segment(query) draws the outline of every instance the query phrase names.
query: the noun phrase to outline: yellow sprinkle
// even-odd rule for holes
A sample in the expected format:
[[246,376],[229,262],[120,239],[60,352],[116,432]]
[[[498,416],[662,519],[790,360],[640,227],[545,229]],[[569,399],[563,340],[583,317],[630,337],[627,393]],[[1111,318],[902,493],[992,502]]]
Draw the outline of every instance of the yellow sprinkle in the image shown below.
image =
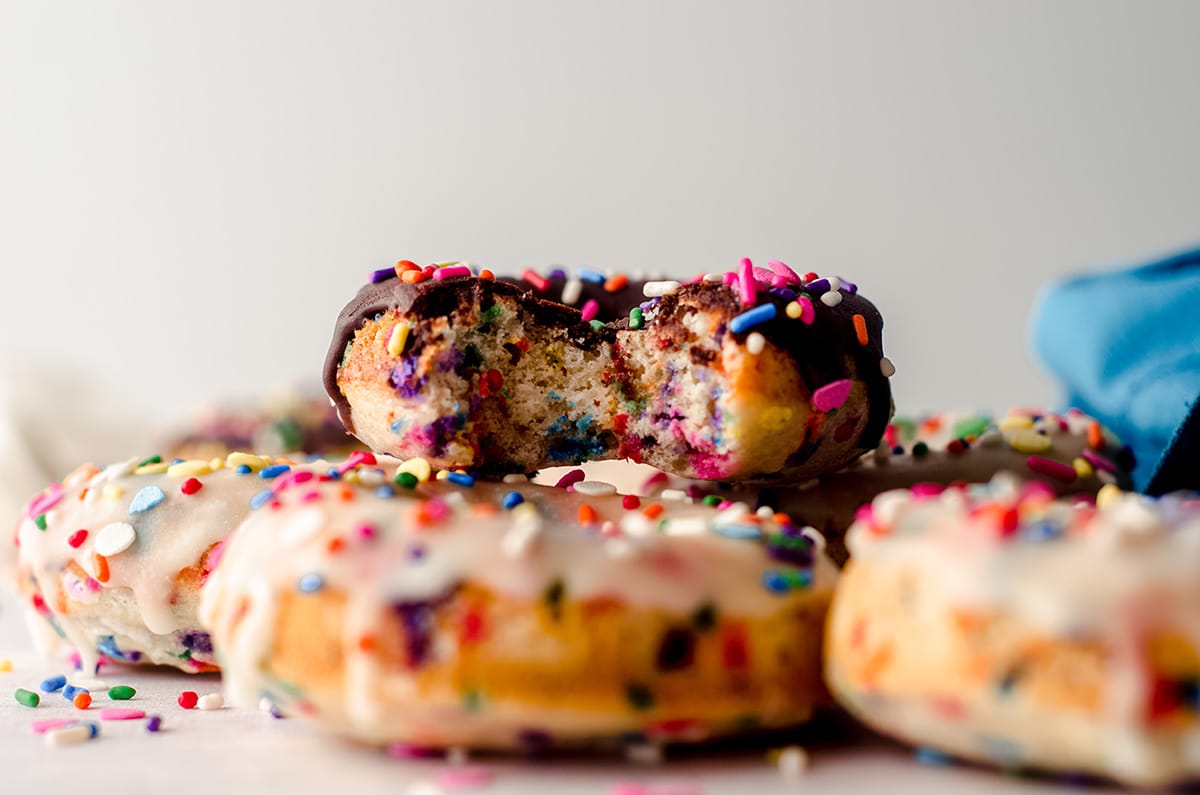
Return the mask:
[[167,471],[170,465],[167,463],[163,462],[161,463],[149,464],[138,467],[133,471],[133,474],[140,475],[161,474]]
[[1106,484],[1100,488],[1096,496],[1096,504],[1098,508],[1104,509],[1115,503],[1120,497],[1122,493],[1118,486],[1111,484]]
[[124,494],[124,489],[114,484],[107,484],[102,491],[102,496],[107,499],[120,499]]
[[999,422],[998,428],[1003,431],[1032,428],[1034,423],[1030,417],[1018,415],[1010,415]]
[[1073,460],[1072,465],[1077,475],[1081,479],[1085,479],[1090,477],[1095,473],[1092,466],[1085,458],[1078,457]]
[[13,664],[11,660],[6,658],[0,658],[0,672],[11,672],[13,669]]
[[208,462],[200,460],[189,460],[170,465],[165,473],[170,477],[188,477],[211,474],[212,468]]
[[233,452],[228,455],[226,459],[226,465],[231,468],[236,468],[243,465],[247,466],[253,471],[257,471],[269,465],[270,460],[266,457],[240,452]]
[[341,479],[343,483],[357,483],[359,480],[357,469],[351,469],[342,474]]
[[446,261],[437,263],[436,264],[438,268],[442,268],[457,265],[459,261]]
[[394,326],[388,338],[387,347],[388,353],[392,356],[399,356],[402,352],[410,332],[410,327],[408,323],[402,323]]
[[1019,452],[1033,454],[1044,452],[1050,449],[1053,443],[1051,438],[1028,429],[1017,429],[1008,438],[1010,446]]
[[222,470],[225,466],[225,460],[221,458],[214,458],[209,461],[209,466],[212,471]]
[[418,457],[405,461],[398,467],[397,472],[406,472],[412,474],[421,482],[428,481],[432,473],[432,467],[426,459]]
[[448,470],[439,470],[436,474],[436,480],[445,480],[450,473]]
[[803,311],[799,303],[795,301],[790,301],[785,308],[785,312],[788,317],[792,319],[797,319],[801,318]]

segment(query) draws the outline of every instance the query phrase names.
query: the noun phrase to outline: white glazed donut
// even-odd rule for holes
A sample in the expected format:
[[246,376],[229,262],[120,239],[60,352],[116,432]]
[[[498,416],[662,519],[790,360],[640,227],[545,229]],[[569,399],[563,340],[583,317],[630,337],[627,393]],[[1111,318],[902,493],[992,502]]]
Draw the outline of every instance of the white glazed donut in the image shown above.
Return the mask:
[[1196,778],[1200,764],[1200,500],[1177,495],[1155,500],[1105,486],[1095,507],[1088,499],[1058,500],[1044,485],[1000,477],[986,485],[940,490],[931,486],[880,494],[849,532],[850,556],[831,609],[827,635],[827,680],[836,698],[865,723],[902,740],[997,766],[1091,773],[1138,785],[1162,785]]

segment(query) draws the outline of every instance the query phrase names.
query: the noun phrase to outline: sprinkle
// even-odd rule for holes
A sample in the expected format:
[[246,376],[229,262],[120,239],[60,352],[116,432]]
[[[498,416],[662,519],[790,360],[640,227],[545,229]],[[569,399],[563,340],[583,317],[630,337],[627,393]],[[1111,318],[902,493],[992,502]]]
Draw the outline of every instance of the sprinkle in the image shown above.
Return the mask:
[[387,350],[390,356],[397,357],[402,353],[410,333],[410,325],[407,323],[398,323],[390,330],[387,342]]
[[107,583],[110,577],[110,571],[107,560],[103,555],[97,553],[93,555],[94,572],[94,576],[97,581],[101,583]]
[[370,274],[370,282],[374,284],[388,280],[397,276],[396,267],[394,267],[375,270]]
[[524,502],[524,496],[519,492],[515,491],[511,491],[502,496],[502,506],[507,510],[511,510]]
[[597,516],[594,508],[590,504],[584,503],[578,507],[578,520],[580,524],[585,526],[594,524],[597,520]]
[[147,511],[159,505],[165,498],[165,494],[161,488],[157,486],[146,486],[137,492],[130,503],[129,510],[129,514],[132,515]]
[[1118,474],[1118,467],[1114,463],[1104,456],[1091,449],[1084,449],[1081,453],[1083,459],[1090,464],[1094,468],[1114,474]]
[[321,590],[324,586],[324,579],[319,573],[308,573],[300,577],[297,583],[298,590],[304,593],[313,593]]
[[791,745],[780,750],[776,763],[781,776],[792,781],[799,778],[808,770],[809,758],[807,752],[800,746]]
[[212,470],[210,462],[199,460],[190,460],[171,464],[166,471],[167,477],[187,477],[210,474]]
[[108,721],[139,720],[145,717],[146,713],[142,710],[126,708],[107,708],[99,711],[98,715],[101,720]]
[[177,699],[177,702],[180,707],[184,709],[191,709],[195,708],[198,702],[198,696],[196,692],[192,691],[182,691]]
[[814,278],[806,281],[805,289],[810,293],[815,294],[828,292],[831,288],[830,279],[823,278],[817,279],[814,274]]
[[13,664],[11,660],[7,658],[0,658],[0,672],[11,672],[13,669]]
[[436,269],[432,275],[433,280],[441,280],[455,277],[472,275],[471,269],[465,265],[449,265]]
[[942,766],[950,764],[952,760],[950,756],[939,750],[928,747],[920,747],[914,750],[914,758],[918,763],[929,766]]
[[763,534],[761,529],[755,525],[731,524],[715,524],[712,531],[717,534],[728,538],[748,540],[755,540],[761,538]]
[[643,286],[643,295],[648,298],[659,297],[675,293],[681,285],[679,281],[668,280],[662,281],[648,281]]
[[510,473],[505,475],[504,475],[501,481],[506,484],[519,484],[528,483],[529,479],[527,475],[516,473]]
[[270,463],[269,459],[265,457],[241,452],[235,452],[228,455],[226,461],[226,466],[235,469],[245,466],[251,471],[256,471],[266,466]]
[[1084,458],[1078,457],[1072,460],[1071,465],[1075,471],[1078,478],[1085,479],[1092,477],[1095,472],[1093,466]]
[[77,723],[76,719],[72,718],[51,718],[47,719],[34,720],[30,724],[30,729],[35,734],[44,734],[52,730]]
[[124,522],[115,522],[107,525],[100,530],[95,539],[95,550],[98,554],[109,557],[119,554],[129,548],[136,539],[136,532],[131,524]]
[[1078,476],[1074,467],[1046,458],[1031,454],[1027,459],[1027,465],[1032,471],[1066,483],[1073,483]]
[[741,334],[763,323],[775,318],[777,311],[775,304],[768,303],[743,312],[730,320],[728,329],[735,334]]
[[858,343],[862,346],[866,346],[869,341],[868,332],[864,316],[860,314],[853,314],[852,321],[856,334]]
[[419,482],[424,482],[428,481],[432,473],[432,467],[426,459],[418,457],[406,460],[398,468],[398,473],[410,473],[417,477]]
[[211,693],[203,696],[198,699],[197,706],[200,710],[220,710],[224,705],[223,696],[219,693]]
[[262,479],[273,479],[288,472],[292,468],[286,464],[277,464],[265,467],[259,471],[258,476]]
[[72,703],[75,708],[82,710],[88,709],[92,703],[92,697],[89,692],[83,691],[76,694],[72,700]]
[[92,733],[87,725],[71,725],[46,732],[45,737],[45,744],[49,747],[58,748],[86,742],[92,738]]
[[574,484],[575,492],[581,494],[588,496],[605,496],[615,494],[617,490],[613,484],[601,481],[584,480]]
[[1052,447],[1053,442],[1050,437],[1029,429],[1018,429],[1007,438],[1011,447],[1019,452],[1030,454],[1045,452]]
[[203,483],[194,477],[190,477],[182,483],[180,489],[184,495],[192,495],[203,489]]
[[577,278],[570,278],[564,283],[560,299],[562,303],[573,306],[580,299],[582,292],[582,282]]
[[40,704],[40,697],[37,693],[21,688],[17,688],[14,693],[14,697],[16,701],[26,707],[35,708]]
[[587,300],[581,310],[582,321],[589,322],[595,319],[599,310],[599,304],[593,299]]
[[409,489],[414,488],[419,482],[417,476],[409,472],[398,472],[394,479],[394,482],[401,487]]
[[42,681],[39,686],[40,690],[45,693],[52,693],[61,690],[67,683],[67,677],[60,675],[58,676],[50,677]]
[[128,700],[134,697],[136,693],[135,689],[129,686],[123,685],[119,685],[109,688],[108,693],[109,698],[113,700]]
[[270,489],[265,489],[253,495],[249,502],[250,507],[255,510],[258,510],[271,500],[274,495]]
[[1088,424],[1086,432],[1087,440],[1090,447],[1099,450],[1103,450],[1105,443],[1103,428],[1098,421],[1093,420]]
[[753,306],[757,299],[757,283],[754,277],[752,261],[748,258],[743,258],[739,264],[738,269],[734,275],[738,286],[739,295],[743,306]]
[[162,724],[162,717],[157,715],[151,715],[147,721],[146,726],[146,731],[150,733],[156,733],[160,731]]
[[765,348],[766,341],[764,336],[758,332],[753,332],[746,338],[746,348],[749,353],[756,356],[762,353]]
[[521,278],[533,286],[535,290],[542,292],[546,291],[550,285],[548,280],[533,270],[527,268],[522,271]]
[[45,514],[40,514],[34,518],[34,522],[36,526],[39,530],[44,531],[47,529],[47,522]]
[[578,272],[578,277],[584,281],[595,284],[603,284],[605,281],[605,277],[603,273],[592,269],[582,268]]
[[475,481],[473,477],[467,473],[457,472],[449,472],[446,476],[446,480],[456,485],[464,487],[470,487],[474,486]]
[[821,295],[820,300],[824,305],[832,308],[838,306],[843,300],[841,293],[833,290],[831,290]]
[[83,688],[79,688],[69,684],[65,684],[61,691],[63,698],[68,701],[73,701],[75,695],[80,692],[88,692]]
[[629,319],[629,328],[633,330],[641,330],[644,326],[644,317],[642,309],[638,307],[635,307],[630,310]]
[[823,412],[829,412],[842,406],[848,398],[854,383],[849,379],[842,379],[830,383],[815,390],[812,397],[814,407]]
[[580,469],[574,469],[563,475],[555,484],[555,488],[565,488],[584,480],[586,476],[584,470]]
[[625,288],[629,283],[628,277],[623,274],[618,274],[608,279],[604,283],[604,290],[610,293],[614,293]]
[[1103,510],[1111,506],[1116,505],[1120,498],[1122,493],[1119,487],[1113,484],[1106,484],[1099,489],[1096,496],[1096,505],[1099,509]]
[[622,507],[626,510],[633,510],[640,507],[640,499],[635,495],[625,495],[622,499]]

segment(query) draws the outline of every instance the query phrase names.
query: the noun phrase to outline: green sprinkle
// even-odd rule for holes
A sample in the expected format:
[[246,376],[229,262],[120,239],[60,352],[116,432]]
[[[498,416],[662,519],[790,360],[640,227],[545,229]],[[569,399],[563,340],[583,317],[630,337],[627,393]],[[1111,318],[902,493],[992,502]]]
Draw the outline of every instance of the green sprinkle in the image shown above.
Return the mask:
[[127,700],[132,699],[136,692],[134,688],[123,685],[118,685],[109,688],[108,693],[109,698],[113,700]]
[[629,328],[633,330],[638,330],[644,327],[644,321],[643,312],[640,307],[635,307],[630,310],[629,319]]
[[401,472],[396,475],[394,480],[396,484],[409,489],[414,488],[419,482],[417,477],[413,474],[409,472]]
[[482,313],[482,318],[481,325],[489,324],[500,316],[502,311],[500,306],[498,304],[494,304]]
[[158,455],[154,455],[139,462],[138,467],[146,466],[153,464],[158,464],[162,462],[162,458]]
[[599,331],[604,328],[605,324],[601,321],[594,319],[590,321],[591,328],[595,331]]
[[965,419],[955,424],[953,431],[955,436],[959,438],[973,437],[977,437],[987,430],[991,422],[989,417],[985,416],[978,416]]
[[712,507],[718,505],[722,501],[720,496],[714,494],[710,494],[705,496],[702,501],[706,506]]
[[917,458],[921,458],[929,454],[929,446],[925,442],[921,441],[914,444],[912,448],[912,455]]
[[39,706],[40,702],[40,696],[35,692],[20,688],[16,688],[14,695],[16,701],[26,707],[35,708]]
[[651,709],[654,705],[654,697],[652,691],[644,685],[637,683],[630,683],[626,689],[626,695],[629,702],[635,710],[643,711]]
[[34,518],[35,524],[39,530],[45,531],[47,528],[47,524],[46,519],[44,514],[40,514]]

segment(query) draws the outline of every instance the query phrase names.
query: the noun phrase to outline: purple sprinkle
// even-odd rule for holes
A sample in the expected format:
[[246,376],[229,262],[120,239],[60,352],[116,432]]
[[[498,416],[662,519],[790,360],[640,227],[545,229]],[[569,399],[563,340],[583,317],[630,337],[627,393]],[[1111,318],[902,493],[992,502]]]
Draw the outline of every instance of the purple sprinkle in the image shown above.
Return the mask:
[[426,554],[426,547],[422,544],[418,543],[410,546],[408,552],[409,559],[415,561],[423,560]]
[[397,274],[395,268],[393,267],[373,271],[370,277],[371,283],[379,283],[389,279],[396,278]]
[[793,301],[797,296],[796,291],[789,288],[781,287],[778,287],[769,289],[769,293],[785,301]]
[[155,733],[159,731],[161,727],[162,721],[161,717],[157,715],[151,715],[147,721],[146,725],[146,729],[148,732]]
[[821,278],[808,283],[805,287],[806,291],[813,294],[822,295],[830,290],[830,281],[826,278]]
[[548,272],[548,278],[553,280],[554,279],[565,280],[567,276],[564,269],[555,267]]
[[198,653],[207,654],[212,653],[213,649],[212,640],[208,633],[196,631],[185,633],[181,640],[183,646],[193,652]]

